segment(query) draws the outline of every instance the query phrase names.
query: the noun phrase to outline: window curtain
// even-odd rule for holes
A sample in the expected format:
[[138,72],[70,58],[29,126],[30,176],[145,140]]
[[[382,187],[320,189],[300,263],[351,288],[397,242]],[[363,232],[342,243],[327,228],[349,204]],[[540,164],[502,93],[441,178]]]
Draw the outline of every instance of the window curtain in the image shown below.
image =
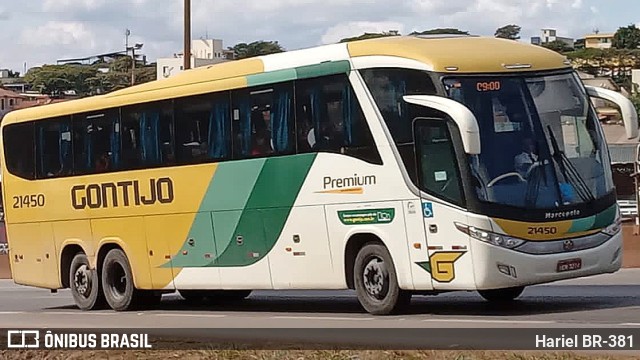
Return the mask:
[[241,145],[241,153],[243,157],[247,157],[251,154],[252,140],[252,134],[251,111],[251,104],[249,96],[241,97],[239,106],[240,108],[240,123]]
[[228,151],[229,147],[229,142],[228,129],[230,122],[230,111],[228,101],[224,100],[215,101],[210,113],[208,136],[208,157],[215,159],[224,159],[229,157]]
[[292,94],[289,89],[282,87],[280,88],[276,88],[274,94],[271,115],[271,126],[273,146],[276,153],[284,153],[290,151],[289,131],[289,127],[291,116],[291,110]]
[[38,129],[38,143],[40,144],[39,149],[38,159],[41,171],[41,175],[43,174],[47,174],[47,170],[49,170],[45,168],[45,153],[43,149],[43,147],[45,144],[45,129],[42,125]]
[[342,93],[342,104],[343,116],[344,138],[344,146],[350,146],[354,144],[353,126],[354,117],[355,119],[354,113],[355,109],[353,95],[349,84],[345,84]]
[[311,147],[316,148],[322,145],[323,135],[321,131],[321,124],[324,117],[324,106],[322,89],[319,87],[313,87],[310,94],[311,106],[311,117],[313,125],[315,144]]
[[161,155],[159,143],[159,128],[160,114],[156,111],[148,112],[142,113],[140,124],[140,139],[142,154],[142,161],[146,164],[152,164],[152,165],[161,163]]
[[72,164],[72,157],[71,159],[72,151],[71,135],[70,122],[65,121],[60,124],[59,131],[60,162],[61,166],[61,170],[65,173],[71,170]]
[[91,170],[94,166],[94,156],[93,151],[94,145],[93,147],[94,126],[91,122],[87,122],[87,124],[85,127],[84,141],[85,159],[85,170]]
[[110,144],[111,156],[110,160],[112,168],[118,168],[120,164],[120,123],[117,117],[113,119],[111,130],[110,139]]

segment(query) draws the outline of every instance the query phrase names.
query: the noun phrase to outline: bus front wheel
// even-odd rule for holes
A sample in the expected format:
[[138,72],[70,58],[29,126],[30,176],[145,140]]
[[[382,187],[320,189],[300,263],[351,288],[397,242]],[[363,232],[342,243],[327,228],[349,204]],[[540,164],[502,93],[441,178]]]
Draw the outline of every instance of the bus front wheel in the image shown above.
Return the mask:
[[104,296],[100,284],[100,277],[96,269],[90,269],[90,265],[86,255],[80,252],[74,256],[70,266],[69,279],[69,284],[71,292],[75,302],[79,309],[86,311],[102,308],[104,305]]
[[355,260],[354,273],[355,287],[358,299],[363,308],[368,312],[375,315],[386,315],[396,313],[400,311],[410,304],[411,297],[411,293],[400,289],[393,261],[387,249],[383,245],[377,244],[370,244],[364,246],[359,252]]
[[525,288],[524,285],[520,287],[516,287],[499,289],[485,290],[478,290],[479,294],[486,300],[493,303],[502,303],[509,302],[514,300],[522,294]]
[[110,307],[116,311],[124,311],[131,310],[137,303],[139,295],[134,286],[132,271],[125,253],[119,249],[113,249],[108,252],[104,259],[102,269],[102,280],[103,288],[106,300]]

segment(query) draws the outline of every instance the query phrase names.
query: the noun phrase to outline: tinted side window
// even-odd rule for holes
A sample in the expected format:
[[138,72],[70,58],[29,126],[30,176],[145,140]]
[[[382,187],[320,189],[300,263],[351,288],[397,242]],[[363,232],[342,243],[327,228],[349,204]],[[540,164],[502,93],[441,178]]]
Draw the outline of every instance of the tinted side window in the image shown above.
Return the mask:
[[44,121],[36,122],[36,149],[37,153],[36,160],[37,178],[47,178],[71,175],[73,171],[73,158],[71,138],[71,117],[65,117],[60,119],[48,119]]
[[119,110],[109,110],[105,112],[79,115],[73,117],[73,132],[74,166],[75,174],[86,174],[101,173],[118,170],[121,162],[120,145],[120,135]]
[[174,125],[176,142],[176,155],[178,163],[185,164],[203,162],[214,160],[222,160],[230,158],[230,125],[229,96],[227,92],[219,95],[207,95],[182,99],[176,101],[175,121]]
[[233,124],[234,158],[238,159],[293,154],[295,150],[294,134],[293,89],[292,83],[285,83],[267,88],[235,91],[232,96],[233,106]]
[[418,165],[419,187],[423,190],[435,196],[446,200],[458,205],[463,206],[463,196],[460,173],[457,164],[458,164],[452,139],[451,133],[446,122],[441,120],[434,120],[416,119],[416,150],[418,158]]
[[412,123],[413,117],[411,117],[407,110],[407,103],[403,101],[402,97],[406,95],[431,95],[437,92],[435,86],[428,73],[420,70],[375,68],[362,70],[361,73],[387,125],[396,144],[400,144],[411,142],[413,137],[413,127]]
[[5,126],[3,134],[5,161],[9,172],[19,177],[27,179],[35,179],[34,127],[33,123],[24,123]]
[[123,108],[121,126],[121,140],[122,148],[121,157],[122,163],[120,168],[124,170],[175,164],[175,158],[172,131],[173,131],[172,122],[173,116],[171,102],[148,104]]
[[345,154],[376,164],[382,164],[380,156],[359,103],[346,75],[344,75],[299,81],[296,86],[297,146],[299,153],[318,152],[329,152]]

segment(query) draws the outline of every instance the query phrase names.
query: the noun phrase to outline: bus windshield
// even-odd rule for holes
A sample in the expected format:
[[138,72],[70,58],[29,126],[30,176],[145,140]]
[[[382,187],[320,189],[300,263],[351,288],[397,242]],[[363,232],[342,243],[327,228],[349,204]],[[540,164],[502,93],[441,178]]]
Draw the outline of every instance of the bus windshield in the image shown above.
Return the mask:
[[506,205],[528,209],[550,209],[588,203],[611,193],[614,189],[608,153],[602,132],[583,86],[573,73],[559,75],[541,76],[460,77],[444,79],[444,84],[449,96],[467,106],[475,115],[479,123],[482,152],[478,155],[472,155],[469,160],[476,194],[480,202]]

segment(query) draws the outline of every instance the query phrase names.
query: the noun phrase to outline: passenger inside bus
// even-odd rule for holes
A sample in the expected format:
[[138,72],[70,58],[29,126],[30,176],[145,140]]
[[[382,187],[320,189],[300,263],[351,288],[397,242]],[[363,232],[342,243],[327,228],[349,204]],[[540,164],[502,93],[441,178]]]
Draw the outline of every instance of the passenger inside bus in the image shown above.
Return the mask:
[[106,152],[100,155],[96,160],[95,165],[96,172],[106,172],[109,170],[110,166],[110,158],[109,154]]

